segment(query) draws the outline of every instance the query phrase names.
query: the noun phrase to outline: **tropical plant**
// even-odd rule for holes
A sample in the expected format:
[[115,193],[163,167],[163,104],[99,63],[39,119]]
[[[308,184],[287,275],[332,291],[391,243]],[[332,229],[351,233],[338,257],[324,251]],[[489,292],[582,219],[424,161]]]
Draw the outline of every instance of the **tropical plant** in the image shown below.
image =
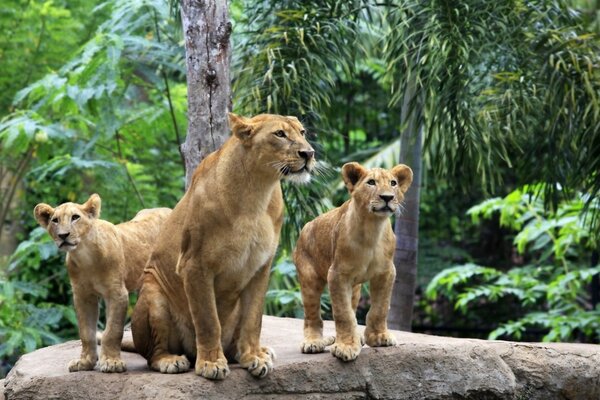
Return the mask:
[[481,218],[490,219],[499,213],[499,224],[517,233],[512,240],[516,250],[524,259],[523,264],[514,266],[507,271],[471,264],[446,269],[434,277],[427,289],[429,299],[445,296],[454,302],[456,308],[465,314],[482,302],[495,304],[513,298],[521,305],[516,313],[519,317],[510,321],[499,321],[500,325],[489,334],[489,338],[508,337],[519,339],[529,330],[542,329],[545,333],[543,341],[558,341],[577,340],[596,341],[600,339],[600,309],[591,303],[585,290],[593,276],[600,273],[600,265],[589,265],[590,254],[593,249],[597,249],[598,237],[598,219],[593,217],[590,208],[597,212],[600,205],[599,197],[591,199],[586,195],[579,193],[571,199],[561,201],[555,211],[546,209],[544,195],[547,191],[543,184],[524,187],[514,191],[504,198],[489,199],[471,208],[468,212],[477,224]]

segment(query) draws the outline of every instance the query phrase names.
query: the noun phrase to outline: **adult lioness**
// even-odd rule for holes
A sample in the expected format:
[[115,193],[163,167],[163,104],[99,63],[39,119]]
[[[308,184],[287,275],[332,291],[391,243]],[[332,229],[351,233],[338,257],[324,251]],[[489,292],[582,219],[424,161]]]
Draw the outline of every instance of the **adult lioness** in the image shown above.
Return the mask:
[[207,156],[196,169],[190,186],[167,221],[148,263],[141,292],[132,317],[132,331],[136,348],[148,361],[150,368],[165,373],[185,372],[190,366],[188,358],[195,359],[195,373],[210,379],[224,379],[229,372],[227,360],[234,358],[254,376],[263,377],[272,369],[273,352],[259,343],[263,305],[271,264],[278,242],[283,216],[283,202],[280,182],[282,178],[298,182],[307,182],[314,165],[314,151],[304,137],[305,130],[297,118],[274,115],[259,115],[249,119],[230,113],[229,122],[233,134],[219,150]]
[[[345,361],[355,360],[362,348],[362,339],[358,333],[355,312],[359,301],[361,284],[370,280],[371,307],[367,317],[365,335],[366,343],[370,346],[393,346],[396,342],[394,336],[388,332],[386,321],[395,274],[393,259],[395,240],[389,218],[398,208],[412,181],[412,170],[401,163],[390,171],[378,168],[367,170],[357,163],[347,163],[342,168],[343,179],[352,197],[341,206],[326,213],[307,223],[302,230],[293,255],[299,278],[305,313],[302,352],[307,353],[323,352],[325,347],[335,342],[330,350],[333,355]],[[323,338],[322,332],[323,324],[320,314],[320,298],[326,283],[329,287],[336,329],[336,337]]]
[[101,199],[97,194],[93,194],[84,204],[65,203],[54,208],[44,203],[38,204],[34,210],[34,215],[39,224],[49,232],[59,249],[67,252],[66,260],[67,268],[73,291],[74,303],[82,346],[81,358],[70,361],[68,367],[70,372],[92,370],[98,360],[96,341],[96,330],[99,312],[98,307],[98,298],[103,298],[106,304],[107,319],[106,328],[102,337],[102,352],[98,366],[102,372],[123,372],[127,367],[120,357],[121,342],[128,304],[128,292],[138,290],[141,284],[141,276],[152,246],[162,224],[172,210],[164,208],[142,210],[130,221],[116,225],[100,219]]

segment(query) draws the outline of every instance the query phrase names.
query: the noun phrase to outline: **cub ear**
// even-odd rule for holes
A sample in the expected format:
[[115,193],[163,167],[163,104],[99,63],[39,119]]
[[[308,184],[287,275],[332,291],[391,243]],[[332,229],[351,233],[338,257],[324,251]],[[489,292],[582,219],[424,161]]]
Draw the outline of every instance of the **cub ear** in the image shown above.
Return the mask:
[[83,210],[88,214],[90,218],[99,218],[101,209],[101,199],[99,195],[94,193],[90,197],[83,205]]
[[413,173],[410,167],[404,164],[399,164],[392,168],[391,172],[396,178],[398,182],[399,189],[403,194],[408,190],[413,180]]
[[34,216],[39,225],[46,229],[50,222],[50,218],[54,212],[54,208],[49,205],[45,203],[40,203],[35,206],[34,211]]
[[356,162],[351,162],[343,165],[342,170],[342,177],[344,181],[346,186],[350,193],[354,190],[355,186],[366,173],[368,171],[362,166]]
[[233,113],[228,114],[230,128],[233,134],[239,138],[240,140],[245,141],[251,136],[252,132],[252,125],[250,124],[248,119],[242,116],[237,115]]

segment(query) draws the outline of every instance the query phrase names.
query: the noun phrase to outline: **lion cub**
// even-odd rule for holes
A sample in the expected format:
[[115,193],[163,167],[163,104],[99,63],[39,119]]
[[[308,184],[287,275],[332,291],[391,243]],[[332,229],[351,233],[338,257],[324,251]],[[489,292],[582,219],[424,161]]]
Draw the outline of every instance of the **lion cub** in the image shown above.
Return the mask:
[[[389,170],[377,168],[367,170],[356,162],[344,164],[341,175],[352,197],[341,206],[326,213],[306,224],[302,230],[293,255],[299,278],[305,313],[302,353],[322,353],[326,346],[333,344],[330,351],[335,356],[345,361],[355,360],[360,353],[363,342],[358,332],[355,312],[359,301],[361,284],[370,281],[371,307],[366,320],[365,339],[369,346],[392,346],[396,344],[395,338],[387,329],[387,317],[395,274],[393,259],[395,239],[389,218],[398,208],[412,181],[412,170],[402,163]],[[320,298],[326,282],[329,286],[337,337],[324,338],[322,334],[323,324],[320,313]]]
[[100,357],[99,367],[102,372],[123,372],[127,367],[120,357],[121,342],[128,304],[128,292],[140,289],[142,272],[162,223],[171,212],[169,208],[143,209],[130,221],[116,225],[100,219],[101,199],[97,194],[93,194],[83,205],[68,202],[53,208],[49,204],[39,203],[34,210],[34,215],[39,224],[49,232],[59,249],[67,251],[66,262],[69,276],[73,291],[74,303],[82,346],[81,358],[70,361],[68,368],[70,372],[92,370],[98,361],[96,338],[96,330],[99,312],[98,305],[99,298],[103,298],[106,304],[107,316],[106,328],[102,337],[102,353]]

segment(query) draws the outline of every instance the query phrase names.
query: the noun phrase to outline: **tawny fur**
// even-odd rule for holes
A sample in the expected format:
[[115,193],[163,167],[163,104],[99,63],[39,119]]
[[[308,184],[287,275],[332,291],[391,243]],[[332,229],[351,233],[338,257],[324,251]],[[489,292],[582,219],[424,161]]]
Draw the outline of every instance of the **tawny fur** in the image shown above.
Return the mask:
[[284,206],[280,184],[282,177],[295,181],[307,181],[314,164],[313,150],[304,137],[304,129],[297,118],[269,115],[246,118],[230,114],[229,121],[233,134],[220,149],[205,158],[194,173],[191,185],[170,216],[153,252],[145,272],[143,287],[132,317],[132,328],[135,345],[152,369],[165,373],[185,372],[195,358],[195,373],[210,379],[224,379],[229,373],[228,360],[235,359],[254,376],[263,377],[273,368],[273,351],[260,345],[261,320],[271,263],[278,244]]
[[93,194],[84,204],[65,203],[54,208],[44,203],[38,204],[34,210],[34,215],[39,224],[47,230],[59,248],[67,252],[66,263],[74,298],[74,303],[82,346],[80,358],[71,361],[68,366],[70,372],[92,370],[98,361],[96,331],[98,319],[100,297],[105,301],[107,318],[105,331],[102,337],[102,352],[99,363],[99,369],[103,372],[122,372],[126,370],[126,366],[120,356],[121,343],[128,304],[128,293],[140,289],[143,270],[161,226],[171,211],[167,208],[147,209],[141,211],[130,221],[116,225],[100,219],[101,199],[97,194]]
[[[387,329],[387,317],[395,274],[393,259],[395,237],[388,217],[397,211],[412,181],[412,170],[402,163],[390,170],[376,168],[368,170],[356,163],[348,163],[342,167],[342,177],[352,197],[347,202],[307,223],[302,230],[294,252],[294,261],[298,272],[305,314],[304,325],[304,339],[301,350],[305,353],[322,353],[326,346],[333,345],[330,350],[333,355],[345,361],[357,359],[364,341],[357,331],[356,311],[362,283],[370,281],[371,308],[367,316],[364,338],[368,346],[393,346],[397,341]],[[326,283],[329,288],[337,337],[323,337],[323,325],[320,309],[320,299]]]

